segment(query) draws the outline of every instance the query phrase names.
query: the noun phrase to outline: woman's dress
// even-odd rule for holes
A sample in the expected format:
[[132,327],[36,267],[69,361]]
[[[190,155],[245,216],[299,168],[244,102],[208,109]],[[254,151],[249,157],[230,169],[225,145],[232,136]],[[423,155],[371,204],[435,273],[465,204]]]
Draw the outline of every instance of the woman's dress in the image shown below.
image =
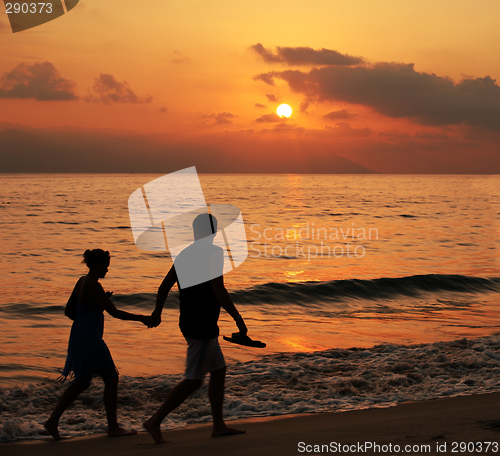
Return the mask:
[[104,319],[103,308],[97,303],[85,301],[76,304],[76,315],[71,329],[68,347],[67,359],[61,377],[66,378],[72,372],[76,380],[88,380],[97,375],[104,376],[117,371],[109,350],[103,339]]

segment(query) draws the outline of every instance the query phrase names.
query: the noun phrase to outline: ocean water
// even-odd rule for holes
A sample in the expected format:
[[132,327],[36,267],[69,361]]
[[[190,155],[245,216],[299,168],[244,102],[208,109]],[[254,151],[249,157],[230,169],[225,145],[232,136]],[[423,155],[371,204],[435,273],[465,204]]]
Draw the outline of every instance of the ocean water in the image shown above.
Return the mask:
[[[200,175],[206,202],[238,205],[245,221],[249,254],[244,264],[224,277],[226,285],[249,328],[249,336],[267,343],[266,349],[250,349],[220,341],[228,363],[227,418],[389,406],[401,401],[500,390],[500,337],[498,236],[500,176]],[[0,283],[1,287],[0,308],[0,441],[41,437],[43,419],[51,410],[65,386],[56,381],[64,362],[71,321],[63,315],[64,305],[76,281],[87,269],[80,263],[83,250],[98,247],[110,250],[113,259],[103,287],[113,292],[115,305],[128,311],[149,314],[154,307],[155,291],[172,263],[168,253],[141,252],[134,244],[128,217],[127,199],[134,190],[160,175],[4,175],[0,175]],[[177,293],[174,289],[166,303],[161,326],[151,330],[137,323],[116,320],[107,315],[104,336],[121,374],[120,414],[124,422],[136,426],[161,403],[170,387],[182,377],[185,343],[177,326],[178,314]],[[63,434],[81,435],[105,429],[101,383],[98,379],[60,422]],[[167,419],[165,427],[177,427],[211,418],[204,390]],[[227,335],[236,330],[234,323],[222,312],[220,328]]]

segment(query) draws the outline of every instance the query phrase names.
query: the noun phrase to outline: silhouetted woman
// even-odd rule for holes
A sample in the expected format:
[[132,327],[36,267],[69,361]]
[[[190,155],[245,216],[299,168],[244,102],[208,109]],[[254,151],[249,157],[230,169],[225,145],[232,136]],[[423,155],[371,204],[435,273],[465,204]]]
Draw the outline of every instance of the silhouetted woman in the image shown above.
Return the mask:
[[98,249],[84,251],[82,262],[88,266],[89,270],[88,274],[80,278],[75,287],[71,298],[75,304],[76,310],[69,340],[67,357],[62,376],[66,378],[72,372],[75,379],[62,395],[49,419],[43,424],[55,440],[61,439],[58,429],[58,422],[63,413],[80,394],[89,387],[93,377],[98,375],[104,380],[104,402],[108,424],[108,436],[134,435],[136,431],[122,429],[117,422],[117,396],[118,374],[109,350],[102,338],[103,334],[104,318],[103,311],[105,310],[113,317],[124,320],[140,321],[147,326],[154,326],[151,317],[136,315],[117,309],[110,299],[111,293],[105,293],[98,279],[105,277],[110,263],[110,256],[109,252]]

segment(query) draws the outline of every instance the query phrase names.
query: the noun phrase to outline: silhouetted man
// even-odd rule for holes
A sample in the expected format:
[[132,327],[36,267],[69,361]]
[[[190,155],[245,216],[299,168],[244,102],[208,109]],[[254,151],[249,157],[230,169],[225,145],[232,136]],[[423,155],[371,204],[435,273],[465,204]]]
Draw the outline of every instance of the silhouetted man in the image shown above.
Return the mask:
[[194,243],[180,252],[158,290],[155,309],[152,314],[158,326],[161,321],[161,313],[169,291],[177,281],[179,289],[180,309],[179,326],[188,344],[185,378],[170,391],[166,399],[157,412],[143,424],[157,443],[165,443],[160,427],[164,418],[177,407],[192,393],[201,387],[205,373],[210,372],[208,392],[213,416],[213,437],[244,433],[244,431],[228,427],[223,420],[223,407],[226,367],[225,361],[218,340],[219,333],[218,322],[221,305],[232,316],[242,336],[246,336],[247,330],[246,325],[234,305],[224,285],[223,278],[224,250],[213,243],[217,230],[217,218],[207,213],[197,215],[193,223]]

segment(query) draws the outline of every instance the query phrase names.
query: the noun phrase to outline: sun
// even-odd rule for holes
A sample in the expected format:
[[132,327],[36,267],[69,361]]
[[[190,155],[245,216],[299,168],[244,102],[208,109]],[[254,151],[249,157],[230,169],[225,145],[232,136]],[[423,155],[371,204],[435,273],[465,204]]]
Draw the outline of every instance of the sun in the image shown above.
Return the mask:
[[287,104],[282,104],[280,105],[279,105],[276,111],[276,112],[279,117],[285,117],[287,118],[291,116],[292,112],[292,108]]

